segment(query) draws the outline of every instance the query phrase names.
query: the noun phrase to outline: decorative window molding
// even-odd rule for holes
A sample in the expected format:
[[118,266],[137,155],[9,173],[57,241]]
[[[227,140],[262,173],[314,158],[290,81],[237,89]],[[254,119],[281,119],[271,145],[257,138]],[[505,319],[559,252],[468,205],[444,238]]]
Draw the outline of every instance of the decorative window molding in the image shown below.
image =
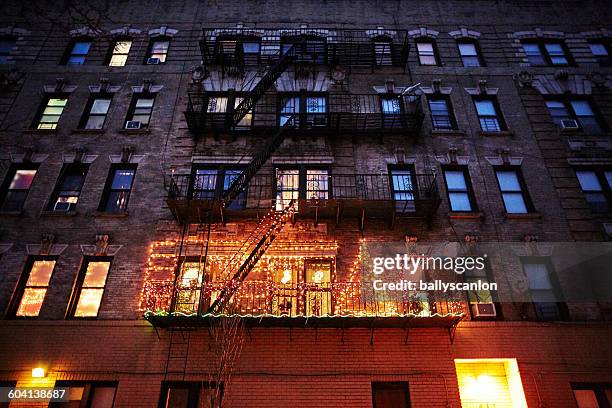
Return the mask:
[[612,31],[610,31],[604,28],[602,28],[599,30],[589,31],[580,33],[584,38],[589,39],[593,39],[608,38],[612,37]]
[[612,75],[607,75],[596,73],[592,73],[588,75],[572,74],[563,75],[558,73],[554,74],[545,74],[535,75],[531,85],[542,95],[562,95],[568,93],[576,95],[590,95],[594,86],[604,86],[612,90]]
[[159,92],[163,89],[164,85],[154,85],[152,80],[151,79],[145,78],[143,81],[142,85],[131,86],[132,92],[135,93],[155,93]]
[[81,148],[76,148],[74,153],[67,153],[62,155],[63,161],[65,163],[75,163],[90,164],[94,162],[98,155],[89,155],[85,154],[85,149]]
[[441,84],[441,80],[439,79],[433,79],[431,87],[427,87],[423,86],[420,87],[424,94],[437,94],[450,95],[452,92],[453,88],[451,87],[442,87]]
[[478,87],[474,88],[464,88],[467,93],[471,95],[497,95],[499,91],[499,88],[492,88],[488,87],[487,80],[479,80],[478,83]]
[[30,34],[30,31],[26,29],[21,28],[17,28],[13,26],[10,26],[6,27],[1,27],[0,30],[0,35],[5,36],[10,36],[17,37],[18,40],[20,40],[24,37]]
[[485,156],[485,160],[493,166],[520,166],[523,161],[523,156],[511,156],[509,150],[506,149],[499,152],[497,156]]
[[43,91],[46,93],[71,93],[79,87],[76,85],[68,85],[68,81],[63,78],[56,78],[56,83],[54,84],[43,85]]
[[[417,86],[413,85],[414,86],[396,86],[393,79],[390,79],[385,82],[385,85],[376,85],[372,87],[374,91],[379,94],[390,94],[388,93],[397,94],[401,94],[410,88],[414,88],[415,92],[421,85]],[[411,92],[406,92],[407,95],[411,94]]]
[[386,29],[385,30],[383,26],[377,26],[377,28],[376,29],[368,30],[365,31],[366,35],[371,38],[381,37],[388,37],[393,38],[397,35],[397,31]]
[[470,156],[461,156],[457,155],[457,148],[450,148],[447,154],[443,155],[436,155],[435,157],[438,162],[443,165],[459,165],[466,166],[470,163]]
[[101,78],[99,84],[95,84],[87,86],[90,92],[91,93],[114,93],[118,92],[121,88],[121,85],[115,86],[110,85],[110,82],[108,78]]
[[448,33],[452,38],[456,39],[467,38],[474,39],[478,39],[481,37],[481,33],[473,30],[470,30],[464,27],[463,27],[459,30],[452,31]]
[[110,236],[106,234],[99,234],[95,236],[95,243],[87,245],[80,245],[81,252],[85,256],[105,256],[112,257],[116,255],[123,245],[110,245]]
[[140,163],[145,159],[146,155],[133,155],[133,154],[129,156],[129,157],[126,162],[124,155],[109,155],[109,161],[114,164],[125,163],[136,164]]
[[333,164],[335,158],[331,157],[327,157],[320,155],[314,157],[311,155],[296,155],[289,157],[279,157],[272,160],[273,165],[280,164],[294,164],[296,163],[312,165],[324,165]]
[[74,29],[69,32],[70,36],[74,38],[75,37],[96,37],[100,35],[100,32],[92,29],[89,27],[82,27],[80,28]]
[[43,154],[35,153],[30,149],[26,149],[26,152],[22,153],[10,153],[10,161],[13,163],[42,163],[48,158],[49,154]]
[[434,38],[434,39],[438,37],[439,33],[439,31],[432,30],[425,27],[420,27],[420,28],[413,30],[412,30],[408,32],[408,36],[411,38],[425,37]]
[[603,158],[583,157],[575,157],[567,159],[568,164],[572,166],[608,166],[612,165],[612,159]]
[[142,33],[142,30],[132,28],[128,25],[127,25],[120,28],[109,30],[109,34],[112,36],[130,36],[128,37],[136,36]]
[[[580,137],[568,137],[568,145],[572,151],[588,151],[586,152],[603,151],[601,150],[608,152],[612,151],[612,139],[605,137],[601,137],[597,138],[593,137],[584,138]],[[600,161],[602,159],[596,159]],[[612,162],[612,159],[609,160]]]
[[405,153],[396,151],[396,152],[393,156],[387,155],[384,158],[386,164],[396,165],[415,165],[417,161],[416,156],[405,156]]
[[161,26],[161,27],[154,29],[148,31],[148,35],[151,37],[164,36],[173,38],[178,32],[178,30],[169,28],[170,27],[165,26]]
[[[235,28],[222,28],[214,29],[209,35],[209,39],[214,42],[218,36],[229,35],[239,35],[246,36],[263,37],[269,34],[264,30],[252,28],[244,28],[244,23],[237,23]],[[275,37],[267,37],[267,41],[271,38],[277,38]]]
[[37,255],[54,256],[58,256],[62,254],[69,245],[63,244],[54,244],[55,236],[52,234],[42,234],[41,243],[39,244],[26,244],[26,251],[28,255]]
[[0,255],[1,255],[9,251],[13,245],[12,243],[3,243],[5,244],[0,244]]
[[539,28],[534,29],[536,30],[530,31],[523,31],[515,32],[511,35],[516,39],[539,38],[547,38],[562,39],[566,38],[566,34],[564,32],[556,31],[549,31],[543,30]]

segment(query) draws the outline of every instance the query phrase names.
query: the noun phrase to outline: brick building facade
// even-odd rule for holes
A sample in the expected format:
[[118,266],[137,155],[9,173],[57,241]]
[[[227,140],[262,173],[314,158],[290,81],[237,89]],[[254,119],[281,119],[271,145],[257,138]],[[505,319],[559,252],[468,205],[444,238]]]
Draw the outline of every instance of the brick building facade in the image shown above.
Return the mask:
[[[605,244],[612,232],[612,91],[610,6],[604,1],[407,1],[227,2],[185,0],[179,1],[110,1],[97,28],[66,19],[66,26],[23,12],[12,1],[0,7],[0,160],[2,175],[0,229],[0,386],[68,386],[83,391],[70,406],[107,407],[206,406],[218,357],[215,334],[223,312],[237,313],[245,324],[242,351],[222,385],[223,403],[231,407],[346,406],[479,407],[608,407],[612,404],[611,297],[562,302],[580,279],[566,281],[553,275],[562,266],[547,258],[547,243]],[[499,281],[500,293],[487,300],[448,301],[431,294],[401,302],[364,299],[362,267],[370,243],[448,243],[518,243],[521,265],[491,258],[485,279]],[[237,270],[249,274],[237,290],[226,284]],[[536,287],[532,274],[544,268],[550,288]],[[612,272],[605,260],[595,264],[603,276]],[[543,291],[558,296],[555,303],[539,301]],[[494,304],[493,310],[478,312],[478,303]],[[44,378],[31,377],[36,366],[45,369]],[[9,406],[49,406],[49,401]],[[231,306],[214,308],[233,295]],[[245,255],[257,254],[252,266]]]

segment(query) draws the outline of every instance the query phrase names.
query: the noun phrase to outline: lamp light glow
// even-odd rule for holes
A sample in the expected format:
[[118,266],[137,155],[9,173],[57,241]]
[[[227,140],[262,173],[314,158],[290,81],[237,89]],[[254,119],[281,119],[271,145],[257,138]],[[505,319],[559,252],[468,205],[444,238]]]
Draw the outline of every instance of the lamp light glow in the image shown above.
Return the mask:
[[46,375],[44,368],[40,367],[37,367],[32,369],[32,374],[31,374],[33,378],[44,378]]

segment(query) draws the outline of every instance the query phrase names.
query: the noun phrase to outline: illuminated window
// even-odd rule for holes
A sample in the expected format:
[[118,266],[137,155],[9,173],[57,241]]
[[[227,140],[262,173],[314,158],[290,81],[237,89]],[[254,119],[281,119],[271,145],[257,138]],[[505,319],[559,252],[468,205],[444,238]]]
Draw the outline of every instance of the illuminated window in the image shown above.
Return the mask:
[[531,66],[544,66],[548,65],[553,66],[565,66],[569,65],[569,54],[566,49],[565,44],[561,41],[554,41],[548,40],[544,41],[534,40],[528,40],[522,42],[523,49]]
[[[216,166],[214,167],[198,167],[194,168],[191,190],[190,196],[194,199],[199,200],[205,200],[220,199],[224,192],[228,190],[234,180],[242,173],[242,169],[223,166]],[[245,189],[237,196],[235,200],[228,204],[227,208],[233,210],[245,209],[246,203],[247,192]]]
[[448,130],[456,128],[455,120],[452,111],[449,96],[437,95],[428,98],[428,103],[429,105],[433,128],[437,130]]
[[64,64],[69,65],[83,65],[92,43],[90,39],[79,39],[73,41],[69,44],[68,51],[64,58]]
[[108,274],[111,264],[111,260],[101,260],[91,259],[84,261],[78,276],[70,310],[70,315],[74,317],[97,317],[104,292]]
[[328,315],[331,311],[331,290],[330,286],[332,270],[332,261],[307,260],[305,263],[305,273],[304,280],[308,285],[304,292],[305,298],[306,316],[321,316]]
[[160,397],[159,408],[185,408],[221,406],[221,401],[216,401],[215,398],[221,399],[223,395],[223,386],[221,385],[218,393],[214,392],[217,391],[207,383],[199,382],[163,382]]
[[147,57],[145,61],[146,64],[161,64],[166,62],[170,42],[169,38],[162,37],[151,40],[147,54]]
[[111,55],[108,64],[110,66],[125,66],[132,44],[132,40],[117,40],[113,45]]
[[68,388],[68,402],[51,402],[48,408],[78,408],[82,407],[93,408],[112,408],[114,405],[116,394],[117,383],[113,382],[97,382],[67,381],[56,381],[55,386],[61,388]]
[[46,210],[57,212],[66,212],[73,211],[77,204],[88,169],[88,165],[77,163],[65,164],[62,168],[58,182],[48,206]]
[[330,196],[329,170],[324,168],[307,168],[305,165],[298,168],[276,168],[276,209],[279,211],[285,208],[291,200],[294,200],[294,208],[298,211],[298,199],[315,200],[327,200]]
[[2,190],[0,193],[0,211],[9,212],[18,212],[22,210],[29,191],[37,171],[37,165],[20,165],[11,167],[3,184]]
[[126,122],[124,128],[129,129],[143,129],[148,127],[152,113],[155,100],[155,96],[150,94],[136,94],[132,97],[132,101],[126,118]]
[[203,264],[197,260],[193,260],[181,261],[179,268],[179,276],[176,283],[176,289],[174,303],[174,311],[188,314],[197,313],[199,308],[202,284],[203,282]]
[[474,41],[469,41],[463,40],[457,42],[458,47],[460,56],[464,67],[478,67],[482,65],[478,47],[477,43]]
[[449,203],[451,211],[458,211],[467,212],[476,211],[475,201],[472,190],[467,167],[462,166],[460,167],[447,167],[443,169]]
[[474,99],[475,106],[481,129],[484,132],[499,132],[506,129],[504,122],[497,103],[497,100],[492,97],[479,97]]
[[507,214],[512,214],[527,213],[533,210],[527,196],[527,192],[519,167],[497,167],[495,171],[505,208]]
[[131,192],[136,169],[136,165],[113,165],[109,174],[100,206],[99,211],[111,213],[127,212],[127,206]]
[[82,129],[102,129],[104,125],[109,109],[112,100],[112,96],[105,96],[94,94],[89,100],[87,104],[79,127]]
[[277,191],[276,198],[276,210],[280,211],[287,207],[292,200],[294,200],[294,207],[297,211],[298,205],[297,200],[299,199],[300,187],[300,169],[276,169],[276,187]]
[[420,65],[439,65],[435,41],[430,39],[424,39],[422,40],[417,40],[416,44],[418,56],[419,61]]
[[56,262],[55,259],[33,258],[28,261],[26,272],[22,273],[18,286],[17,292],[15,296],[16,301],[12,307],[14,316],[19,317],[37,317],[39,314],[46,295]]
[[612,407],[612,384],[592,384],[573,383],[572,387],[577,406],[579,408],[608,408]]
[[0,65],[8,62],[10,54],[16,46],[17,38],[10,36],[4,36],[0,38]]
[[296,95],[282,96],[280,100],[280,108],[279,123],[281,127],[287,123],[294,126],[305,126],[309,128],[327,125],[327,97],[324,95],[312,95]]
[[409,408],[410,406],[408,382],[372,382],[372,398],[373,408]]
[[592,169],[584,168],[580,170],[576,170],[576,175],[587,202],[593,212],[602,213],[609,213],[612,206],[612,170],[607,168],[602,169],[598,168]]
[[47,96],[43,103],[42,108],[33,127],[37,129],[50,130],[56,129],[60,118],[67,103],[67,96]]
[[507,408],[527,408],[526,400],[516,359],[455,359],[455,365],[460,394],[461,404],[464,408],[484,407]]
[[415,211],[415,181],[414,170],[409,167],[398,167],[396,168],[390,168],[390,173],[392,196],[395,203],[396,212],[402,213]]

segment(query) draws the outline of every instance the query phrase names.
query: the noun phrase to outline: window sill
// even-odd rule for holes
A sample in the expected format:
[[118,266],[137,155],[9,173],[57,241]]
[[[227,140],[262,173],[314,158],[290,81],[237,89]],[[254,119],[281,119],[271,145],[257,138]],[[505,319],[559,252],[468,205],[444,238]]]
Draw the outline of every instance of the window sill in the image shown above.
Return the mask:
[[446,130],[438,129],[440,130],[434,129],[431,132],[431,136],[465,136],[465,131],[457,129],[450,129]]
[[506,130],[502,131],[496,132],[485,131],[480,131],[480,135],[484,137],[510,137],[514,136],[514,132]]
[[117,131],[117,132],[123,134],[149,134],[150,132],[149,128],[141,129],[126,129],[122,128]]
[[505,219],[518,220],[528,220],[541,219],[542,215],[540,213],[536,212],[531,212],[533,213],[505,213],[504,216]]
[[448,214],[449,219],[469,220],[480,219],[484,218],[484,214],[481,212],[466,212],[454,211],[450,211]]
[[94,217],[103,218],[127,218],[129,215],[129,211],[111,213],[107,212],[99,211],[95,211],[93,214]]
[[105,133],[105,129],[82,129],[76,128],[78,129],[74,129],[70,132],[73,134],[101,134]]
[[40,216],[51,217],[73,217],[77,215],[77,212],[75,211],[62,212],[43,210],[40,214]]
[[55,134],[57,133],[57,129],[31,129],[27,128],[29,129],[23,129],[23,131],[21,132],[28,134]]

